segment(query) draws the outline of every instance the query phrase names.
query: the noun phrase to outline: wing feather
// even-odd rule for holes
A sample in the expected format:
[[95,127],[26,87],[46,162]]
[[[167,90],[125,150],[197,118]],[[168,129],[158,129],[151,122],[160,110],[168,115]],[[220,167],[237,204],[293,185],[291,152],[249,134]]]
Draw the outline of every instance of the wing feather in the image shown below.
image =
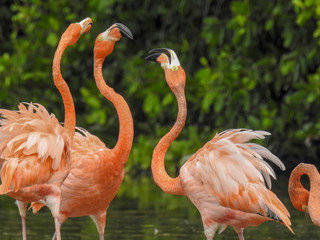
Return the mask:
[[[14,173],[21,167],[29,165],[23,161],[31,161],[34,165],[38,160],[38,164],[43,164],[43,166],[49,168],[46,172],[50,173],[52,170],[56,170],[70,159],[70,139],[68,133],[53,114],[49,114],[47,110],[40,104],[26,103],[22,103],[18,105],[18,111],[9,111],[11,110],[0,109],[1,120],[0,131],[0,156],[2,160],[2,167],[1,174],[2,184],[0,187],[2,189],[10,187],[12,181],[17,182],[21,182]],[[37,178],[35,171],[28,171],[29,177],[34,183]],[[30,158],[27,156],[37,156]],[[18,161],[11,159],[19,159]]]
[[190,195],[195,194],[202,194],[203,189],[211,194],[217,202],[215,203],[222,206],[251,213],[258,213],[265,216],[268,214],[268,209],[272,211],[285,222],[290,223],[288,212],[280,201],[266,186],[271,187],[271,180],[270,176],[276,177],[274,170],[264,159],[268,159],[284,170],[285,168],[281,160],[274,155],[267,149],[257,144],[247,142],[253,139],[262,139],[270,133],[263,131],[255,131],[243,129],[231,129],[218,134],[191,157],[181,169],[181,177],[186,187],[193,185],[189,182],[196,181],[198,187],[200,183],[203,188],[198,188],[195,192],[186,190]]

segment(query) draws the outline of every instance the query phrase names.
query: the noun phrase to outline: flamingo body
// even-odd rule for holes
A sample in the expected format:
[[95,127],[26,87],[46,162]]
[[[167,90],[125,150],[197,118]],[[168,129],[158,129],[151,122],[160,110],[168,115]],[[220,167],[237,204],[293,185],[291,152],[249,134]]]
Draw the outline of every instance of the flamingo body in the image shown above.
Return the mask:
[[[86,131],[82,130],[82,133],[76,132],[72,149],[71,168],[70,174],[62,186],[62,203],[60,209],[61,214],[66,216],[73,217],[92,215],[97,213],[102,210],[105,211],[112,200],[115,196],[119,188],[123,178],[123,169],[120,171],[116,171],[116,166],[113,160],[112,162],[113,154],[100,139]],[[82,193],[86,194],[77,194],[75,199],[75,192]]]
[[[265,182],[270,183],[269,174],[274,174],[272,168],[264,161],[262,157],[269,158],[284,169],[284,167],[280,160],[265,148],[259,145],[246,142],[251,139],[260,139],[269,134],[268,132],[258,131],[235,129],[218,134],[186,162],[181,168],[180,174],[181,184],[188,197],[198,209],[201,215],[207,237],[211,239],[218,228],[222,232],[228,225],[233,227],[238,233],[244,228],[250,226],[257,226],[263,222],[271,219],[283,222],[286,226],[290,228],[289,214],[285,207],[277,197],[265,186]],[[260,172],[265,172],[266,180]]]
[[60,175],[62,182],[67,172],[64,172],[64,177],[59,174],[62,170],[66,168],[69,160],[70,152],[70,139],[68,133],[60,124],[57,119],[53,114],[49,114],[45,108],[39,104],[22,104],[18,105],[19,111],[13,111],[2,109],[0,111],[2,117],[0,131],[1,140],[0,145],[0,153],[2,169],[1,170],[1,177],[2,181],[0,194],[4,194],[12,191],[16,192],[20,189],[26,187],[36,184],[48,183],[54,175]]
[[275,174],[272,168],[264,159],[269,159],[284,170],[285,168],[282,162],[268,150],[260,145],[248,142],[253,139],[263,139],[265,135],[271,135],[267,132],[238,129],[228,130],[216,135],[192,156],[181,168],[179,177],[172,178],[166,173],[164,162],[165,155],[171,144],[178,136],[184,127],[187,114],[187,109],[184,91],[186,75],[174,51],[170,49],[163,48],[150,51],[151,55],[145,59],[160,63],[165,72],[166,81],[178,101],[178,115],[175,124],[167,134],[163,136],[155,148],[153,153],[151,165],[153,176],[156,184],[166,193],[181,195],[186,195],[198,209],[202,218],[205,234],[208,240],[212,240],[217,230],[221,232],[229,225],[233,227],[237,233],[240,240],[244,240],[243,231],[245,227],[258,225],[267,220],[274,220],[279,221],[286,225],[291,231],[288,211],[278,198],[265,185],[271,186],[270,176],[275,178]]
[[18,105],[19,111],[0,110],[2,117],[0,129],[0,151],[1,177],[0,194],[7,194],[16,200],[21,218],[22,224],[23,240],[27,240],[26,233],[26,225],[25,221],[27,204],[36,201],[41,201],[50,209],[55,221],[55,228],[57,233],[57,239],[61,240],[58,218],[60,203],[60,186],[68,174],[69,167],[70,145],[70,137],[68,132],[65,128],[61,126],[56,118],[53,114],[49,114],[41,104],[26,104],[28,108],[23,104]]
[[[114,104],[119,117],[119,135],[117,143],[115,147],[111,149],[107,148],[101,140],[84,129],[78,128],[74,135],[71,152],[70,167],[70,171],[67,177],[61,186],[61,201],[59,217],[60,224],[64,223],[69,217],[91,216],[95,223],[99,232],[100,240],[104,238],[104,231],[108,206],[114,198],[119,189],[124,176],[124,167],[131,150],[133,138],[133,121],[130,109],[124,98],[107,85],[103,79],[102,70],[102,66],[105,59],[113,50],[116,42],[120,40],[122,33],[132,39],[132,34],[128,28],[122,24],[118,23],[113,25],[108,29],[97,37],[94,50],[94,71],[96,83],[101,93]],[[38,202],[32,205],[34,212],[38,211],[43,205]]]
[[58,219],[61,193],[60,186],[67,176],[69,171],[69,163],[71,147],[75,125],[75,112],[72,97],[68,87],[61,75],[60,68],[60,64],[63,53],[67,47],[75,43],[83,33],[87,33],[91,28],[92,21],[89,17],[80,22],[71,24],[63,34],[61,38],[57,49],[55,53],[53,64],[53,80],[61,95],[65,106],[65,127],[61,126],[57,119],[53,114],[49,114],[45,108],[39,104],[20,104],[17,111],[13,111],[2,109],[0,111],[1,116],[0,137],[0,154],[1,176],[0,194],[7,194],[16,199],[22,222],[23,240],[27,240],[25,220],[27,204],[31,202],[40,201],[50,209],[55,221],[55,228],[57,235],[57,239],[61,240],[60,231],[60,226]]
[[[108,149],[100,139],[94,135],[83,129],[77,128],[78,131],[75,133],[71,151],[70,168],[69,174],[61,186],[61,201],[59,215],[59,221],[61,225],[70,217],[91,216],[95,222],[101,239],[103,239],[107,212],[107,208],[114,198],[120,187],[124,176],[124,165],[119,165],[115,160],[119,159],[112,150]],[[32,203],[33,211],[36,212],[43,207],[43,203]]]

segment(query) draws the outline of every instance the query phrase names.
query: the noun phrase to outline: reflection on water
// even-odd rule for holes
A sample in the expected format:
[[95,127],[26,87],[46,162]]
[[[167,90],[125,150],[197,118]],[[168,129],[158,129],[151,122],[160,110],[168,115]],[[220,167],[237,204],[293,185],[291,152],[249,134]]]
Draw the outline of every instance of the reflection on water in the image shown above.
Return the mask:
[[[204,236],[200,216],[195,208],[186,197],[165,194],[147,177],[133,180],[126,178],[116,198],[109,207],[105,239],[129,240],[162,240],[166,239],[175,240],[205,240]],[[288,182],[287,178],[280,178],[278,181],[273,183],[273,190],[285,204],[292,216],[292,227],[295,233],[295,236],[281,224],[274,222],[268,222],[264,223],[258,227],[247,228],[244,233],[246,240],[261,239],[315,239],[320,237],[320,228],[312,224],[307,214],[301,213],[294,209],[289,201],[286,187]],[[13,199],[3,195],[0,199],[0,240],[9,240],[22,239],[21,234],[21,225],[19,215]],[[95,225],[89,217],[83,217],[79,218],[70,218],[62,227],[62,236],[63,240],[69,240],[74,239],[87,240],[98,239],[98,234]],[[27,229],[28,239],[51,239],[54,229],[53,219],[47,209],[43,209],[40,213],[34,214],[28,211],[27,220]],[[238,239],[236,234],[230,226],[226,231],[221,234],[216,236],[215,239]]]

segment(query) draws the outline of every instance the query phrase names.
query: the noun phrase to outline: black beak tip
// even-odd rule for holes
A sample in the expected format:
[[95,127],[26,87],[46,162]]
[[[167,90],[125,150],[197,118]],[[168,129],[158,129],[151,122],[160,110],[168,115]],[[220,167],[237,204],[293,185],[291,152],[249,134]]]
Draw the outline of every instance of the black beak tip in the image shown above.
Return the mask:
[[150,54],[155,54],[157,53],[159,57],[162,53],[166,55],[167,55],[168,59],[169,57],[169,61],[171,64],[171,57],[170,50],[172,49],[166,48],[155,48],[157,49],[153,49],[148,52]]
[[170,52],[168,51],[171,49],[167,48],[155,48],[157,49],[153,49],[148,52],[151,53],[163,53],[169,56],[170,56]]
[[120,31],[122,37],[124,37],[128,38],[132,40],[133,39],[133,35],[129,28],[124,25],[125,24],[120,23],[116,23],[116,25]]
[[158,57],[162,54],[160,53],[154,53],[150,55],[145,58],[146,61],[153,61],[157,62]]

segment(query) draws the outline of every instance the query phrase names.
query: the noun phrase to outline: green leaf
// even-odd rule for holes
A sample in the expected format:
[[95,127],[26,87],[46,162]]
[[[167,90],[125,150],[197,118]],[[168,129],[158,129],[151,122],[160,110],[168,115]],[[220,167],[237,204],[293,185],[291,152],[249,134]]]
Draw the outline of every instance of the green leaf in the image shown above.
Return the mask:
[[235,34],[233,38],[233,42],[236,44],[239,43],[242,38],[242,37],[246,30],[244,29],[246,28],[241,28],[237,30],[236,30]]
[[304,4],[302,0],[292,0],[292,3],[296,6],[300,8],[304,8]]
[[200,62],[204,67],[208,66],[208,61],[205,57],[201,56],[203,57],[200,57]]
[[86,120],[91,124],[95,123],[104,124],[106,121],[106,117],[105,113],[101,110],[93,110],[91,114],[86,116]]
[[217,113],[221,112],[223,106],[224,100],[223,96],[219,95],[217,95],[217,98],[216,96],[214,104],[215,108],[215,112]]
[[57,47],[56,46],[58,42],[58,37],[56,33],[52,33],[53,32],[49,33],[49,34],[46,39],[46,43],[53,47]]
[[296,23],[301,26],[303,25],[312,17],[313,11],[312,9],[307,9],[305,10],[299,14],[296,20]]
[[249,120],[249,124],[253,127],[251,128],[259,128],[260,126],[260,120],[255,117],[256,116],[249,115],[248,120]]
[[319,18],[320,14],[320,4],[317,4],[316,9],[316,14]]
[[[305,5],[306,7],[310,7],[314,5],[316,5],[316,0],[305,0]],[[317,4],[319,4],[318,2]]]
[[101,107],[101,103],[99,99],[97,97],[93,96],[90,96],[86,98],[86,101],[88,104],[90,106],[97,109]]
[[295,64],[296,63],[292,60],[287,60],[289,61],[282,61],[280,64],[280,70],[282,74],[283,75],[287,75],[291,72],[293,71]]
[[85,96],[85,98],[91,95],[90,91],[86,88],[85,87],[81,87],[80,90],[81,93],[84,98]]
[[59,19],[56,18],[52,16],[50,16],[48,20],[48,22],[51,28],[55,30],[55,31],[59,31],[60,27],[60,24]]
[[205,95],[201,103],[202,109],[204,112],[208,112],[210,107],[212,104],[216,96],[217,95],[213,92],[209,92],[209,90]]
[[233,1],[231,4],[231,8],[232,12],[235,12],[233,13],[246,16],[250,15],[251,10],[250,9],[250,5],[247,3],[240,1]]
[[318,28],[314,31],[313,36],[314,37],[316,38],[320,36],[320,26],[318,26]]
[[172,103],[174,99],[173,94],[171,93],[167,93],[169,94],[166,94],[162,101],[162,105],[165,106],[166,106]]
[[271,124],[272,124],[272,120],[269,118],[264,118],[262,121],[262,123],[263,129],[267,129],[270,128]]
[[161,106],[160,105],[160,101],[158,96],[154,94],[148,94],[145,99],[144,101],[143,108],[144,112],[150,115],[150,116],[154,116],[154,115],[158,114],[159,111]]
[[292,42],[293,37],[295,33],[293,30],[289,29],[285,30],[283,34],[284,40],[284,45],[285,47],[289,47]]
[[274,24],[274,23],[273,19],[269,19],[266,23],[265,26],[265,30],[267,30],[267,31],[273,28]]
[[315,56],[317,52],[317,48],[314,48],[308,53],[307,58],[310,59],[314,58],[314,56]]

